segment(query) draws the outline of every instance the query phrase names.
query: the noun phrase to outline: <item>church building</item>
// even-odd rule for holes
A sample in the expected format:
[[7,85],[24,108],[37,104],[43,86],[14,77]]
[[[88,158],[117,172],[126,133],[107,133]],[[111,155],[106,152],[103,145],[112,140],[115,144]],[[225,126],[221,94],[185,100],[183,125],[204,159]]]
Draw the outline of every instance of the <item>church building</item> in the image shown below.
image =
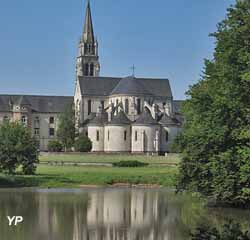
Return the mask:
[[89,137],[92,142],[92,152],[106,152],[110,153],[114,152],[147,153],[164,153],[168,151],[173,140],[181,129],[183,120],[180,111],[180,107],[181,101],[174,101],[170,84],[169,79],[138,78],[133,75],[124,77],[104,77],[100,76],[100,66],[98,51],[98,42],[95,37],[91,14],[90,3],[88,2],[87,6],[84,26],[81,38],[79,42],[76,69],[75,93],[73,97],[53,96],[13,95],[0,95],[0,122],[8,119],[14,121],[21,121],[32,130],[33,135],[39,139],[41,151],[46,151],[49,141],[56,138],[56,132],[60,113],[62,113],[67,105],[74,103],[76,123],[77,131]]

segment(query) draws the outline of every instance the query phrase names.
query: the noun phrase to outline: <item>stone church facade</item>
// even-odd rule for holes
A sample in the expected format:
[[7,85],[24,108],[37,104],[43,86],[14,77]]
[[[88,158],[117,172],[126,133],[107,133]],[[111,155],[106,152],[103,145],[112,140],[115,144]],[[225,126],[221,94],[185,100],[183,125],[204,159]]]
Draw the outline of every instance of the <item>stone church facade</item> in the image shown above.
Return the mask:
[[83,32],[79,43],[76,70],[76,75],[75,92],[74,97],[52,96],[12,95],[0,95],[0,122],[5,120],[20,121],[32,130],[33,135],[39,139],[41,151],[47,151],[47,146],[49,141],[56,138],[56,134],[59,116],[64,110],[67,105],[74,103],[75,110],[76,126],[78,132],[87,135],[93,143],[92,152],[121,152],[144,153],[163,153],[168,151],[173,140],[181,129],[183,120],[179,110],[181,101],[174,101],[170,85],[169,79],[160,79],[136,78],[135,75],[122,78],[104,77],[100,77],[100,67],[98,51],[98,43],[95,38],[91,14],[90,5],[88,1]]

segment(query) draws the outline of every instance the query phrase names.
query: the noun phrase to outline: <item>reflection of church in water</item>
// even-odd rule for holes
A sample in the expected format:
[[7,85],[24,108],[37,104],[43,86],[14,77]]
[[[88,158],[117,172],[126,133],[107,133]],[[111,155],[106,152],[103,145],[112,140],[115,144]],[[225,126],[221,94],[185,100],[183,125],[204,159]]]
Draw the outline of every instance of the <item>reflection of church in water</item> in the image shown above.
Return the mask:
[[[107,190],[90,191],[86,193],[87,197],[81,203],[78,207],[74,206],[70,211],[66,208],[58,209],[58,202],[54,209],[49,200],[47,207],[44,203],[48,200],[39,201],[40,209],[41,219],[51,219],[47,224],[47,231],[45,223],[43,232],[51,232],[53,236],[51,239],[55,240],[60,239],[85,240],[170,240],[183,239],[179,236],[178,227],[180,220],[180,208],[175,206],[170,206],[174,203],[168,202],[166,195],[158,191],[147,191],[138,189],[130,190],[126,190],[122,189],[118,190],[106,189]],[[62,226],[60,216],[63,216],[69,220],[67,225]],[[58,213],[63,210],[62,214]],[[67,233],[67,238],[64,237]]]

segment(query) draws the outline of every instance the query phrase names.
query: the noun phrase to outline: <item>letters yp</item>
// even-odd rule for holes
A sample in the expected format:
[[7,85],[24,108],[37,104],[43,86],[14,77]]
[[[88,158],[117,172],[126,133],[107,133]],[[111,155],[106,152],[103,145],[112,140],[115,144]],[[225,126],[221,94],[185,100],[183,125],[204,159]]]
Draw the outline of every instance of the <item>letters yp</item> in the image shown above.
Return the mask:
[[15,225],[16,227],[17,225],[18,224],[20,223],[23,222],[23,217],[21,216],[12,216],[14,217],[7,216],[9,222],[9,226]]

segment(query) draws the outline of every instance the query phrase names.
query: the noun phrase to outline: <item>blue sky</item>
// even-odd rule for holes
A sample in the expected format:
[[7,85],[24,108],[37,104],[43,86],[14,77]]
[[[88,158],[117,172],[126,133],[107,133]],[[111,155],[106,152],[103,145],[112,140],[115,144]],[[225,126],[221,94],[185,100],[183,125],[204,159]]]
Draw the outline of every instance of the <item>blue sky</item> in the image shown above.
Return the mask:
[[[215,40],[207,35],[216,30],[216,24],[226,16],[226,10],[235,0],[116,0],[91,0],[92,14],[95,32],[99,41],[99,51],[102,76],[124,76],[131,75],[131,65],[136,64],[136,77],[144,77],[169,78],[175,99],[184,99],[188,86],[196,82],[199,78],[203,68],[203,59],[212,57]],[[75,68],[78,40],[81,34],[82,30],[86,4],[86,0],[45,0],[41,1],[33,0],[0,0],[0,93],[13,94],[73,95],[75,78]]]

